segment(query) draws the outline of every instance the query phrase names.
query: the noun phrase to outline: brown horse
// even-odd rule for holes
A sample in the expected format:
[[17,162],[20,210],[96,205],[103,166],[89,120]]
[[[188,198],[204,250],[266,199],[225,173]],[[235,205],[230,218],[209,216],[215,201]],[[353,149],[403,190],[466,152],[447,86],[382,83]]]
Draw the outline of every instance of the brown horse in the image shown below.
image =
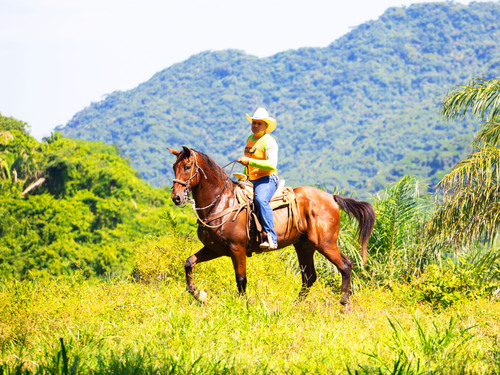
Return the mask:
[[[188,292],[204,303],[207,293],[197,290],[193,279],[193,269],[197,264],[223,256],[230,256],[235,270],[237,287],[240,294],[245,294],[247,281],[246,274],[246,265],[247,253],[260,252],[259,243],[248,239],[246,228],[246,213],[242,211],[231,211],[230,207],[237,205],[235,194],[236,183],[231,180],[223,168],[218,165],[208,156],[195,150],[184,147],[179,151],[168,149],[177,159],[173,166],[175,176],[171,198],[176,205],[182,205],[187,201],[191,192],[194,199],[195,209],[199,219],[198,236],[204,246],[198,252],[187,259],[185,268]],[[289,227],[288,209],[278,209],[274,211],[275,230],[278,236],[278,248],[283,248],[293,244],[297,254],[302,276],[302,288],[299,296],[305,296],[316,279],[313,254],[317,250],[337,267],[342,276],[341,303],[346,304],[348,300],[351,281],[352,261],[342,254],[337,246],[340,224],[340,208],[358,220],[358,238],[361,245],[363,261],[366,261],[366,247],[375,222],[375,213],[371,204],[336,195],[332,195],[317,188],[302,186],[294,189],[301,219],[301,227]]]

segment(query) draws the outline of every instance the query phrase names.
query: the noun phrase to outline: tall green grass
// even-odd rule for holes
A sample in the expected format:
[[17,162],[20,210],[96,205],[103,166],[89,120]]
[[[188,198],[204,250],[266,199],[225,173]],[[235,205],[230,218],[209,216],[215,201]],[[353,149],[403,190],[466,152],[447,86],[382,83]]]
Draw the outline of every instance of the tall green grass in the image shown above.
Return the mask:
[[[491,298],[465,296],[454,303],[452,308],[435,306],[414,297],[411,284],[394,284],[391,288],[365,285],[351,296],[351,303],[345,308],[339,304],[339,286],[334,275],[323,274],[305,301],[297,302],[301,276],[295,273],[292,261],[293,249],[250,257],[248,268],[248,295],[245,299],[237,295],[231,261],[221,258],[201,265],[195,269],[196,280],[209,294],[209,303],[201,305],[185,291],[185,283],[182,271],[184,260],[181,256],[171,258],[170,273],[160,278],[139,279],[116,278],[87,280],[81,275],[50,280],[6,281],[0,285],[0,373],[94,373],[253,374],[286,373],[294,374],[391,373],[396,368],[399,373],[493,373],[500,370],[498,359],[500,305]],[[167,258],[176,249],[187,254],[196,251],[196,243],[184,237],[172,236],[150,242],[150,250],[161,249]]]

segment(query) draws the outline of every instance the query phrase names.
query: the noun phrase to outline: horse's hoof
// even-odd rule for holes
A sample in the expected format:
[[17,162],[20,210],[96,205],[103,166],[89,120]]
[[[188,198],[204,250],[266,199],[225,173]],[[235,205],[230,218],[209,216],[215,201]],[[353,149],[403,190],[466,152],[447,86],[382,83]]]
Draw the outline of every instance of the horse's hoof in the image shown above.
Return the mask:
[[207,293],[203,290],[200,290],[195,292],[195,296],[198,301],[204,304],[205,303],[208,301],[208,297]]
[[190,291],[191,295],[198,301],[204,304],[205,303],[208,301],[208,297],[207,293],[203,290],[197,290],[193,291]]
[[346,305],[348,302],[349,296],[346,294],[344,294],[341,298],[340,302],[342,305]]

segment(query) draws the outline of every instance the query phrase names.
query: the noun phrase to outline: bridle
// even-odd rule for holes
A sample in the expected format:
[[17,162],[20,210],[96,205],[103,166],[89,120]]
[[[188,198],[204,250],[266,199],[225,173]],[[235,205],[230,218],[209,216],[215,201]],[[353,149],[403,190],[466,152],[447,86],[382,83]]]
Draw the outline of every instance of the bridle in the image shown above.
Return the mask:
[[[194,156],[194,168],[189,178],[185,181],[178,179],[173,179],[173,183],[177,183],[185,187],[184,194],[183,207],[185,206],[186,202],[190,203],[192,208],[198,219],[202,224],[208,227],[213,227],[206,224],[205,220],[201,219],[196,211],[204,210],[213,206],[217,203],[230,180],[229,175],[224,183],[224,185],[219,193],[212,202],[208,205],[204,207],[196,207],[195,200],[190,196],[191,192],[191,188],[190,183],[199,174],[200,170],[206,180],[207,178],[205,171],[197,164],[197,155],[195,150],[190,149]],[[222,167],[223,169],[233,163],[230,175],[234,167],[234,163],[236,163],[236,159]]]
[[207,178],[206,174],[202,168],[198,166],[197,160],[197,156],[195,150],[191,149],[189,150],[194,154],[193,159],[194,168],[191,173],[190,177],[185,181],[178,179],[173,178],[173,184],[177,183],[185,187],[184,193],[184,197],[183,202],[185,206],[186,201],[190,200],[191,186],[191,180],[198,176],[198,172],[199,174],[200,170],[206,180]]

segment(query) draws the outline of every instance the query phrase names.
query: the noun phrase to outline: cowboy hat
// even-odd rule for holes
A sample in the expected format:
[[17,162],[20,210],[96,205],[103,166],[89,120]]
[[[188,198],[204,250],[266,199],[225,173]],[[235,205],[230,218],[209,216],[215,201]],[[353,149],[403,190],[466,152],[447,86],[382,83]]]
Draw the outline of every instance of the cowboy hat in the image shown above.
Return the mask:
[[251,122],[254,120],[260,120],[266,122],[268,125],[266,132],[266,133],[270,133],[275,130],[277,124],[275,119],[269,116],[268,111],[264,108],[261,107],[257,109],[252,117],[247,114],[246,115],[247,119]]

